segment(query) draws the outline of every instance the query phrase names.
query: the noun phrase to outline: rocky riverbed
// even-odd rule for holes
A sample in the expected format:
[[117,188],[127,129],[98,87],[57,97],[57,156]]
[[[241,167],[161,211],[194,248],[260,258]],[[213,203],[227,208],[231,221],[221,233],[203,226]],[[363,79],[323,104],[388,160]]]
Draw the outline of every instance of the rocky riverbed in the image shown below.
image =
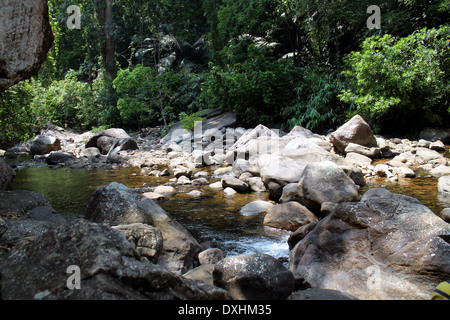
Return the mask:
[[[0,263],[1,299],[345,299],[429,299],[435,286],[450,277],[450,220],[446,203],[450,208],[450,163],[446,147],[450,134],[444,130],[425,130],[417,141],[376,136],[362,117],[356,116],[326,137],[297,126],[287,133],[260,125],[250,129],[237,127],[233,114],[214,109],[192,133],[176,125],[164,136],[160,128],[148,128],[132,135],[119,128],[81,134],[55,127],[45,130],[33,140],[4,151],[0,163],[0,241],[2,248]],[[246,204],[239,212],[244,216],[263,216],[263,226],[288,231],[289,258],[279,259],[264,253],[227,256],[220,244],[201,243],[157,203],[158,199],[170,198],[186,185],[192,188],[187,197],[200,197],[207,187],[222,192],[228,197],[254,193],[266,196]],[[15,172],[39,165],[55,169],[88,170],[130,167],[139,168],[138,175],[165,177],[165,183],[147,190],[145,185],[132,189],[116,181],[98,188],[93,193],[81,218],[67,219],[56,213],[48,198],[37,192],[10,189]],[[367,188],[375,179],[397,184],[424,176],[439,180],[436,186],[443,212],[434,212],[415,198],[391,192],[383,188]],[[80,266],[82,290],[70,290],[67,286],[67,268],[72,265]]]

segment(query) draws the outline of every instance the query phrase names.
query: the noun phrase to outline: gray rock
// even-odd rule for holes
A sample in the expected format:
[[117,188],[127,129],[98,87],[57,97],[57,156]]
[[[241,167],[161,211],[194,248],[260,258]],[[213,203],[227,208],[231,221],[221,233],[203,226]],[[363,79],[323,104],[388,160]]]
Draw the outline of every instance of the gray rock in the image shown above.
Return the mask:
[[8,226],[5,221],[1,218],[0,219],[0,238],[2,237],[4,233],[8,230]]
[[247,183],[252,191],[257,192],[265,192],[266,190],[266,189],[262,180],[260,177],[251,177],[247,179]]
[[192,174],[192,170],[189,169],[189,168],[179,165],[172,167],[173,172],[175,177],[178,178],[179,178],[182,176],[184,176],[188,178],[191,178]]
[[441,212],[441,218],[448,223],[450,223],[450,208],[444,208]]
[[37,155],[42,155],[47,154],[53,151],[56,151],[61,149],[61,144],[60,140],[54,137],[50,136],[41,136],[43,137],[39,137],[32,141],[30,148],[30,153],[31,151],[32,156]]
[[357,153],[349,152],[351,153],[347,153],[345,158],[346,162],[352,165],[370,164],[372,163],[372,159],[366,156]]
[[312,222],[314,223],[307,224],[303,226],[302,226],[292,233],[290,235],[287,242],[288,242],[289,250],[292,250],[298,242],[302,240],[304,238],[314,229],[317,224],[317,222]]
[[292,201],[281,204],[279,204],[269,207],[266,214],[264,218],[263,225],[265,226],[293,231],[295,231],[302,226],[313,222],[317,222],[318,218],[304,206],[297,202]]
[[360,115],[355,115],[354,117],[339,128],[330,135],[330,140],[333,144],[340,152],[345,153],[345,148],[351,143],[357,144],[363,146],[371,148],[372,147],[377,147],[377,142],[375,136],[374,136],[370,127],[364,120]]
[[50,153],[46,159],[46,162],[50,165],[54,165],[68,162],[68,161],[76,159],[75,158],[75,156],[73,154],[65,152],[60,152],[54,151]]
[[237,193],[234,189],[230,187],[227,187],[223,189],[223,192],[228,196],[229,196],[233,195]]
[[86,158],[93,157],[100,157],[101,155],[100,150],[96,147],[92,147],[84,149],[83,149],[81,153],[80,154],[81,157],[88,157]]
[[225,258],[226,255],[224,251],[218,248],[209,248],[199,253],[198,257],[200,265],[211,264],[215,264],[224,258]]
[[265,126],[260,124],[253,129],[246,132],[227,150],[226,157],[226,161],[228,164],[232,164],[238,159],[247,159],[253,156],[260,155],[260,150],[264,150],[267,152],[271,153],[270,147],[267,147],[267,140],[258,140],[258,138],[275,138],[274,141],[277,145],[277,151],[279,148],[279,137],[276,133]]
[[297,187],[298,183],[289,183],[283,187],[282,195],[280,199],[279,198],[279,203],[285,203],[290,201],[294,201],[299,202],[300,200]]
[[1,238],[1,243],[10,246],[15,246],[28,239],[33,239],[50,229],[59,227],[67,224],[66,220],[55,211],[51,205],[47,197],[39,193],[25,190],[0,192],[0,215],[3,219],[4,224],[8,229]]
[[450,129],[446,128],[425,128],[420,132],[419,137],[426,140],[431,141],[431,142],[439,140],[443,142],[444,143],[450,143]]
[[51,206],[49,199],[44,195],[40,193],[32,191],[24,190],[16,190],[12,191],[0,191],[0,217],[11,219],[9,218],[29,219],[30,211],[37,207],[42,207]]
[[223,188],[227,188],[228,187],[232,188],[238,192],[245,192],[249,190],[249,185],[246,183],[238,179],[231,176],[223,176],[221,180]]
[[154,191],[155,193],[171,195],[175,193],[176,191],[174,187],[170,186],[167,186],[163,185],[155,188]]
[[359,201],[359,196],[358,189],[356,185],[345,173],[342,169],[332,162],[328,161],[308,164],[303,172],[298,184],[298,191],[301,203],[314,213],[319,214],[323,202],[333,202],[337,203],[351,201]]
[[[229,297],[223,290],[198,282],[186,279],[168,271],[160,266],[139,261],[139,256],[122,233],[103,224],[99,224],[83,220],[79,220],[68,226],[57,230],[52,228],[33,241],[25,244],[18,248],[4,260],[0,264],[1,275],[0,280],[1,297],[5,300],[32,299],[67,300],[131,300],[154,299],[158,300],[199,299],[228,299]],[[67,285],[70,281],[71,274],[67,272],[68,266],[79,266],[81,273],[80,290],[69,290]]]
[[215,264],[203,264],[189,271],[182,276],[186,278],[193,280],[201,281],[211,286],[214,286],[213,273],[213,269],[214,271]]
[[344,160],[340,159],[338,156],[334,155],[313,143],[306,141],[304,144],[300,145],[296,148],[285,149],[281,151],[270,155],[261,169],[261,178],[270,194],[275,199],[279,199],[282,194],[282,190],[284,186],[290,183],[298,182],[306,166],[310,163],[328,160],[332,161],[338,164],[344,164]]
[[249,216],[253,215],[257,215],[261,213],[266,212],[269,208],[274,206],[274,204],[270,202],[261,200],[256,200],[247,204],[241,208],[240,213],[242,215]]
[[445,151],[445,146],[443,142],[439,140],[436,141],[431,143],[430,143],[429,147],[431,150],[440,151]]
[[393,194],[383,189],[369,189],[359,203],[341,203],[330,215],[319,221],[312,231],[291,250],[289,269],[293,272],[298,287],[309,287],[325,289],[339,288],[340,291],[361,299],[422,299],[429,300],[436,284],[450,277],[450,245],[447,240],[450,235],[449,225],[414,198],[398,194]]
[[222,288],[226,289],[229,294],[241,300],[277,300],[286,299],[292,292],[294,288],[294,276],[279,261],[271,256],[264,254],[250,254],[224,258],[216,264],[213,272],[214,284]]
[[163,250],[159,257],[158,262],[169,270],[178,273],[184,273],[193,268],[195,259],[201,248],[199,244],[185,228],[171,218],[156,202],[136,193],[132,190],[121,184],[113,182],[108,185],[97,188],[92,195],[85,211],[85,219],[100,223],[106,223],[112,226],[125,224],[140,223],[151,225],[158,228],[161,232],[163,237]]
[[26,0],[22,1],[8,0],[0,0],[0,6],[2,9],[0,12],[0,30],[4,30],[0,34],[0,91],[3,91],[19,82],[30,78],[38,73],[53,43],[53,35],[49,20],[47,1],[43,0]]
[[443,176],[438,179],[438,186],[437,184],[438,193],[440,193],[447,196],[450,196],[450,175],[445,175],[447,176]]
[[437,177],[439,178],[446,175],[450,175],[450,166],[442,165],[440,165],[430,170],[429,172],[433,177]]
[[136,142],[127,134],[125,130],[118,128],[110,128],[92,136],[85,145],[85,148],[95,147],[99,149],[103,155],[107,155],[111,151],[114,146],[120,146],[119,151],[132,149],[133,150],[137,148]]
[[370,158],[374,158],[380,154],[381,150],[377,147],[373,147],[369,148],[361,145],[350,142],[346,147],[344,151],[345,153],[349,153],[351,152],[360,154],[366,156]]
[[121,157],[121,156],[117,151],[119,150],[115,149],[108,153],[106,160],[106,163],[116,164],[120,164],[125,161],[125,159]]
[[119,147],[119,151],[126,151],[133,150],[137,150],[139,149],[136,141],[130,137],[126,137],[128,138],[124,138],[120,139],[117,146]]
[[97,139],[96,146],[101,152],[103,155],[107,155],[112,149],[113,145],[114,147],[119,140],[119,139],[114,138],[109,136],[103,135]]

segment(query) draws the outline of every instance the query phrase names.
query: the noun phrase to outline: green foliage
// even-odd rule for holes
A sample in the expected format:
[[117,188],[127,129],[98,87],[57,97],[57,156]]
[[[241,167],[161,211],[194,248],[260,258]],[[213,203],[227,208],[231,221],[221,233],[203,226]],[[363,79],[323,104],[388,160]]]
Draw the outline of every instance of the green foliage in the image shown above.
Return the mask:
[[149,107],[151,98],[157,95],[158,86],[154,72],[151,68],[141,66],[137,66],[134,70],[120,70],[116,78],[113,82],[113,86],[116,90],[119,97],[117,106],[122,117],[126,118],[135,117],[135,118],[140,129],[141,126],[141,118],[144,113],[154,112],[154,110]]
[[48,123],[52,123],[64,127],[68,127],[78,129],[86,129],[91,127],[96,121],[98,117],[98,112],[94,94],[88,84],[77,80],[77,76],[75,72],[69,72],[63,80],[55,81],[48,87],[44,87],[37,81],[33,81],[34,99],[32,100],[31,107],[37,124],[43,125]]
[[423,29],[407,37],[397,40],[390,35],[368,38],[363,42],[361,51],[352,53],[348,60],[349,69],[345,74],[352,82],[352,88],[344,90],[340,96],[343,101],[357,104],[357,112],[370,115],[373,121],[382,128],[409,127],[413,124],[421,125],[430,124],[439,125],[449,114],[448,98],[450,90],[449,81],[449,45],[450,27],[443,27],[439,29]]
[[228,69],[212,65],[211,70],[204,84],[201,97],[211,109],[218,106],[226,108],[236,113],[237,117],[246,124],[253,125],[260,123],[271,125],[281,120],[280,112],[292,99],[297,75],[299,70],[288,60],[275,60],[269,53],[270,49],[257,46],[244,40],[233,46],[228,46],[224,52],[230,62]]
[[327,131],[331,126],[341,124],[349,110],[346,104],[340,102],[337,96],[346,86],[344,79],[336,72],[331,70],[330,66],[313,66],[315,67],[304,68],[301,73],[297,86],[294,90],[296,94],[296,98],[291,105],[287,106],[282,112],[285,121],[290,129],[296,125],[305,127],[308,129],[318,131]]
[[[162,124],[167,128],[182,117],[189,126],[197,111],[209,108],[223,107],[235,112],[238,120],[249,126],[261,123],[268,125],[280,122],[288,126],[301,125],[314,130],[325,131],[356,111],[361,113],[380,129],[403,123],[444,124],[448,119],[448,79],[449,75],[448,44],[448,27],[437,28],[448,23],[449,0],[238,0],[130,0],[112,1],[112,26],[106,24],[105,0],[49,0],[50,21],[55,38],[54,45],[37,77],[1,94],[0,124],[3,142],[24,139],[32,126],[40,126],[50,123],[81,130],[105,126],[115,126],[131,129]],[[68,16],[66,9],[72,3],[81,7],[81,30],[69,30],[66,25]],[[381,30],[369,30],[366,26],[368,5],[378,5],[381,9]],[[163,73],[154,72],[165,56],[176,56],[175,62]],[[170,41],[158,41],[169,34]],[[190,72],[182,69],[186,66],[192,67]]]
[[120,70],[116,79],[114,80],[113,85],[117,92],[119,98],[117,106],[123,119],[128,119],[132,118],[136,120],[136,125],[129,123],[130,126],[139,128],[143,125],[154,125],[163,122],[166,126],[170,122],[177,120],[177,115],[181,112],[192,112],[201,109],[201,102],[196,100],[200,92],[200,84],[203,78],[201,75],[191,74],[180,72],[176,73],[172,71],[162,74],[158,74],[151,68],[139,65],[132,70]]
[[195,128],[196,122],[200,122],[204,119],[203,118],[198,116],[197,113],[194,113],[190,115],[188,115],[184,112],[181,112],[179,115],[179,119],[182,123],[182,128],[186,130],[192,131]]
[[13,143],[30,139],[33,131],[29,129],[32,127],[33,118],[29,108],[32,98],[32,89],[28,81],[24,81],[0,93],[0,145],[7,146]]

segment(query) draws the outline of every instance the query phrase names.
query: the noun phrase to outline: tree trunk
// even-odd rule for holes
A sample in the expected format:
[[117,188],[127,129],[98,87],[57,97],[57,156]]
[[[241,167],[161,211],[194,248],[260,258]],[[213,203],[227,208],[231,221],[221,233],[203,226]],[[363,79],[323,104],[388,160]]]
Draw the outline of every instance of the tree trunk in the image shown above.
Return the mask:
[[104,0],[98,2],[97,9],[99,24],[103,26],[104,34],[104,40],[102,43],[102,48],[101,50],[105,72],[106,80],[113,80],[116,76],[115,49],[115,45],[113,27],[113,0]]

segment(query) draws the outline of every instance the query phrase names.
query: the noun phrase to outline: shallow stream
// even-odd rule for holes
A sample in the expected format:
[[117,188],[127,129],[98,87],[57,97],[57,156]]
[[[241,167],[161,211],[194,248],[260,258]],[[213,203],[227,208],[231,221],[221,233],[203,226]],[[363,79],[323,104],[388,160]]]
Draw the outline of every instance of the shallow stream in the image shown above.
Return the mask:
[[[263,227],[263,215],[255,216],[244,216],[238,213],[244,205],[255,200],[268,200],[268,193],[256,193],[227,195],[221,190],[212,189],[207,186],[176,186],[177,193],[171,197],[158,202],[171,216],[189,230],[199,242],[210,241],[230,255],[259,252],[269,254],[276,257],[287,257],[289,253],[287,242],[289,232]],[[19,170],[13,181],[13,190],[30,190],[40,192],[48,197],[56,211],[68,219],[83,216],[85,208],[93,191],[99,186],[106,185],[113,181],[121,183],[140,192],[146,192],[151,191],[157,186],[168,183],[170,177],[155,177],[141,175],[140,169],[131,167],[112,170],[103,169],[95,170],[79,170],[67,168],[53,169],[46,167],[38,167]],[[384,187],[395,193],[401,193],[417,198],[434,212],[439,215],[443,208],[447,206],[443,200],[439,198],[437,191],[437,178],[430,177],[426,172],[418,170],[416,178],[410,179],[401,179],[397,182],[388,182],[383,178],[370,179],[365,187],[361,189],[361,194],[374,187]],[[208,171],[210,175],[209,183],[218,182],[221,178],[211,175],[217,167],[209,167]],[[196,198],[190,197],[187,193],[193,190],[200,190],[202,195]]]

